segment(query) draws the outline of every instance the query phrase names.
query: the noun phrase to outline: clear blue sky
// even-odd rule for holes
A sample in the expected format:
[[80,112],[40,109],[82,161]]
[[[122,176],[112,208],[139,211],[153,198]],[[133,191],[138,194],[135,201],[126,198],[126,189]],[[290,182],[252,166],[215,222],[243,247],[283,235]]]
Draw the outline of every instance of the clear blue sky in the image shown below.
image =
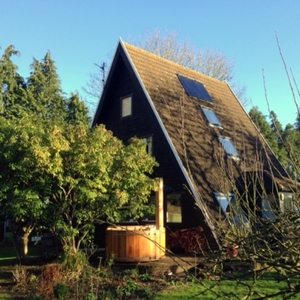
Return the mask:
[[270,107],[276,112],[283,125],[295,122],[296,110],[276,43],[275,32],[277,32],[288,68],[292,68],[294,76],[300,85],[300,40],[298,36],[300,25],[300,1],[292,0],[225,0],[105,0],[0,0],[0,54],[8,44],[12,44],[21,52],[21,56],[15,60],[21,75],[27,77],[29,73],[29,67],[33,57],[41,59],[49,49],[57,66],[63,89],[68,93],[77,90],[81,93],[83,87],[88,80],[90,71],[96,73],[97,69],[94,63],[110,62],[119,38],[129,42],[137,41],[143,38],[146,33],[159,29],[163,32],[172,31],[179,33],[179,38],[183,40],[189,39],[190,43],[198,49],[209,49],[223,52],[235,65],[235,80],[247,87],[247,96],[252,99],[252,104],[258,106],[264,114],[268,114],[263,85],[262,68],[264,70]]

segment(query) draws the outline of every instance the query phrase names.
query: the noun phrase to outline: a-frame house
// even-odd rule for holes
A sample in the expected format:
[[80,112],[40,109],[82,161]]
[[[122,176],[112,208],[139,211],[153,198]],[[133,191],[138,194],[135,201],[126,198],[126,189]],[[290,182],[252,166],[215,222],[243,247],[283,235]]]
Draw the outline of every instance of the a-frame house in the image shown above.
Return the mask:
[[236,183],[240,184],[253,175],[261,179],[264,195],[258,201],[263,208],[262,201],[268,201],[267,193],[288,191],[285,179],[287,174],[236,97],[228,84],[182,66],[124,42],[120,40],[117,47],[93,121],[93,126],[102,123],[116,136],[125,142],[132,136],[144,139],[149,153],[155,157],[159,164],[152,176],[164,178],[164,194],[165,226],[168,234],[177,229],[186,229],[201,226],[210,245],[214,245],[217,239],[215,229],[216,221],[221,215],[226,216],[226,209],[230,203]]

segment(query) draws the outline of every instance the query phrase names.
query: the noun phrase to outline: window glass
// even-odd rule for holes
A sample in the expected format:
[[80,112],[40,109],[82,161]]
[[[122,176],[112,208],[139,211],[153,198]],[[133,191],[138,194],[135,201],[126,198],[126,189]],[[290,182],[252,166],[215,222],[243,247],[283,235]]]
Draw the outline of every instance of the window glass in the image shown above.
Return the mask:
[[293,193],[287,192],[283,192],[279,193],[280,208],[282,212],[287,212],[293,210],[294,203],[293,202]]
[[176,223],[181,223],[182,221],[182,215],[181,198],[181,194],[177,193],[178,194],[174,193],[170,194],[167,194],[166,197],[167,210],[166,215],[166,220],[167,222]]
[[273,212],[271,207],[267,198],[262,198],[261,211],[263,220],[269,220],[273,221],[275,220],[275,216]]
[[241,206],[236,200],[233,193],[226,194],[220,193],[214,193],[217,201],[221,209],[222,213],[226,216],[229,221],[239,226],[243,224],[247,224],[248,220]]
[[238,153],[230,139],[227,137],[219,136],[219,140],[223,147],[225,151],[228,156],[237,157],[239,156]]
[[202,110],[205,116],[209,123],[215,126],[219,126],[220,128],[221,124],[215,113],[212,109],[204,107],[201,107]]
[[195,97],[199,99],[205,100],[211,102],[212,102],[212,99],[206,89],[204,85],[200,82],[180,75],[178,75],[179,80],[184,88],[186,92],[189,96]]
[[131,97],[128,97],[121,99],[121,103],[122,107],[121,109],[122,117],[130,116],[132,113],[132,99]]
[[141,139],[145,142],[146,146],[146,152],[150,155],[152,155],[152,137],[146,137]]

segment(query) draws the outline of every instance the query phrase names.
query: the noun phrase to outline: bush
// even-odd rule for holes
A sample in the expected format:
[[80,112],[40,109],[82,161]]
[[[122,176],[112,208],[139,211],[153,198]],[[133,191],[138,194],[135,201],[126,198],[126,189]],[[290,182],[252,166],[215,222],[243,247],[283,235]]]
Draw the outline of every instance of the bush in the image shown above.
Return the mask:
[[67,286],[63,283],[60,283],[56,284],[53,288],[53,293],[55,298],[59,300],[60,300],[69,295],[69,290]]

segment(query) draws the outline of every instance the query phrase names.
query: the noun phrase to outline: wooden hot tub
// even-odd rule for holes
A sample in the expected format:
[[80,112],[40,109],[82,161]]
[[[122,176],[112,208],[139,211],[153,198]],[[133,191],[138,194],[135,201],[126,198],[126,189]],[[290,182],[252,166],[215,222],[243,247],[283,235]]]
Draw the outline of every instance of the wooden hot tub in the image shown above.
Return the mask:
[[141,226],[137,225],[132,225],[128,226],[108,227],[106,231],[106,250],[108,255],[114,254],[114,261],[125,262],[143,262],[159,260],[165,256],[165,228],[156,229],[156,226],[152,225]]
[[163,226],[163,183],[161,178],[158,190],[156,193],[156,218],[155,225],[137,225],[111,226],[106,229],[106,253],[108,256],[112,254],[114,255],[114,260],[121,262],[142,262],[153,261],[162,259],[165,255],[166,238],[165,229]]

